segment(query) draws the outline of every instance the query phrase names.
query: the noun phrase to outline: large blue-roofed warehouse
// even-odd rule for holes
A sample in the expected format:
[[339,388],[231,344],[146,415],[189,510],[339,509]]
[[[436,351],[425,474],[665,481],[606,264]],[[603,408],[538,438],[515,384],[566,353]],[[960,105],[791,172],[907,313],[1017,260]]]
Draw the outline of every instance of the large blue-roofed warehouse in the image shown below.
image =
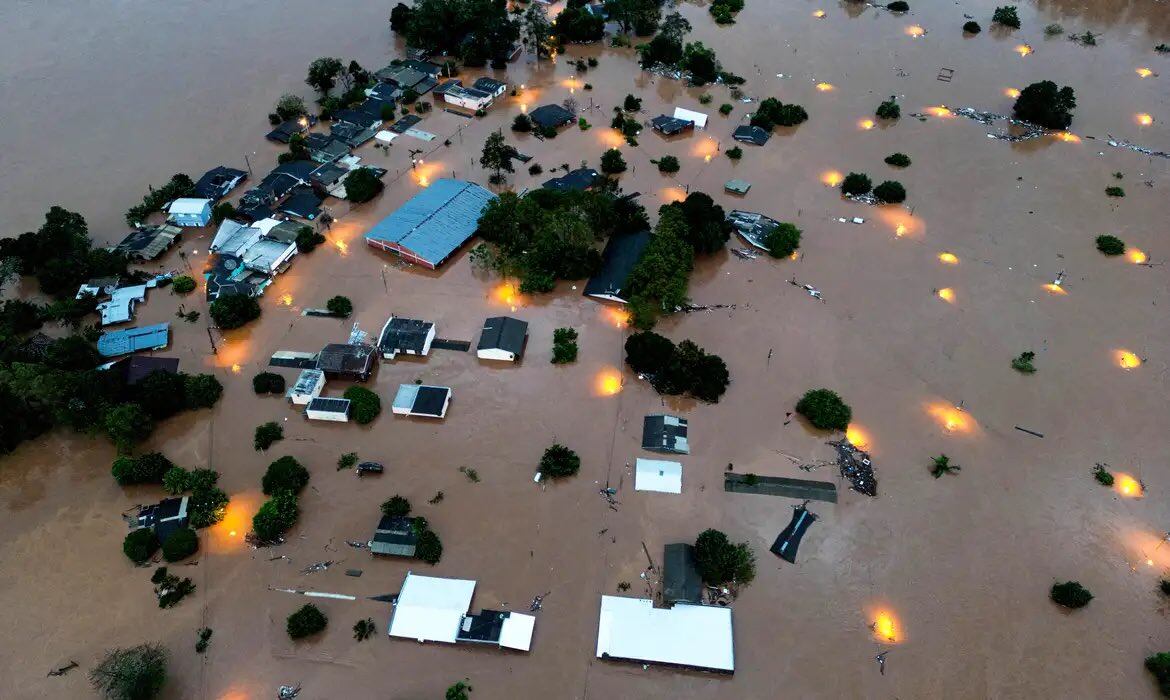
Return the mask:
[[480,215],[495,195],[486,189],[474,183],[452,179],[439,179],[410,199],[392,214],[375,225],[365,236],[367,245],[397,254],[409,262],[435,269],[454,253],[475,233]]

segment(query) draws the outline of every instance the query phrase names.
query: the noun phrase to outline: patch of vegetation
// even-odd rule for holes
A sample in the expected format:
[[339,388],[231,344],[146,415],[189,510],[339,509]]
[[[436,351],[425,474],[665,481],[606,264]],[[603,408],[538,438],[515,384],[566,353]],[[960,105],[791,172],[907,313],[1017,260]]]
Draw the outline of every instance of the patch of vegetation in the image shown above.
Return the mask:
[[1096,248],[1102,253],[1108,256],[1117,256],[1123,254],[1126,248],[1125,243],[1120,239],[1114,236],[1108,234],[1096,236]]
[[474,483],[479,483],[481,479],[476,469],[463,465],[465,466],[460,466],[458,470],[466,476],[468,480]]
[[946,474],[952,474],[961,471],[961,466],[951,463],[949,456],[945,454],[940,454],[939,456],[933,457],[930,470],[931,475],[937,479]]
[[193,291],[196,287],[195,281],[192,277],[185,275],[181,275],[173,279],[172,288],[177,294],[187,294]]
[[895,96],[891,96],[890,99],[881,102],[875,111],[875,115],[879,118],[883,119],[894,120],[900,118],[900,106],[897,104]]
[[1050,598],[1056,603],[1070,609],[1077,609],[1088,605],[1094,596],[1077,581],[1066,581],[1068,582],[1053,584],[1050,593]]
[[1145,668],[1154,675],[1161,693],[1165,697],[1170,697],[1170,652],[1164,652],[1155,654],[1146,658],[1144,662]]
[[799,248],[802,231],[793,224],[782,222],[768,231],[765,235],[763,241],[770,255],[775,258],[784,258],[790,256]]
[[894,167],[904,168],[911,166],[911,161],[910,157],[903,153],[898,152],[887,156],[884,160],[885,163]]
[[1036,353],[1029,351],[1025,351],[1012,360],[1011,364],[1012,368],[1022,373],[1029,374],[1036,372],[1033,362]]
[[1084,46],[1095,46],[1097,43],[1097,38],[1101,34],[1095,34],[1087,29],[1084,34],[1078,35],[1072,35],[1069,39]]
[[[426,0],[404,10],[398,10],[397,21],[391,16],[391,29],[405,39],[409,46],[425,47],[434,53],[451,55],[461,60],[466,66],[480,67],[491,61],[495,66],[503,61],[520,38],[520,23],[508,15],[506,4],[479,0]],[[546,20],[542,32],[533,36],[547,37],[551,32]]]
[[884,181],[873,189],[873,194],[880,202],[887,203],[900,203],[906,200],[906,192],[902,184],[896,181]]
[[326,240],[324,236],[318,232],[315,231],[308,225],[299,227],[295,240],[299,252],[304,253],[309,253]]
[[642,124],[635,119],[627,116],[623,111],[617,110],[610,126],[620,132],[627,143],[632,146],[638,146],[637,136],[642,129]]
[[580,470],[580,458],[574,451],[563,445],[556,443],[546,449],[539,462],[538,471],[544,478],[561,478],[574,475]]
[[222,294],[212,302],[209,308],[209,312],[217,327],[223,330],[230,330],[241,327],[260,317],[261,311],[258,301],[254,298],[244,294]]
[[365,641],[376,633],[376,627],[371,617],[357,621],[353,627],[354,639],[359,642]]
[[162,551],[164,559],[169,562],[175,562],[187,558],[199,550],[198,534],[192,528],[182,528],[172,532],[162,544]]
[[608,175],[612,175],[622,173],[628,168],[620,150],[614,148],[606,151],[602,155],[600,163],[601,171]]
[[153,530],[146,528],[139,528],[128,533],[124,539],[123,546],[123,552],[134,564],[142,564],[149,560],[158,549],[160,544]]
[[732,104],[728,103],[722,103],[718,109],[719,113],[724,116],[728,115],[732,112],[734,108]]
[[700,534],[695,542],[695,563],[701,577],[707,585],[719,586],[729,583],[745,585],[753,581],[756,571],[755,557],[746,541],[736,544],[732,543],[725,533],[714,529],[707,529]]
[[355,467],[358,462],[358,454],[354,452],[348,452],[350,453],[345,453],[338,459],[337,466],[338,471],[349,469]]
[[411,505],[408,499],[397,494],[382,503],[381,510],[384,516],[389,517],[403,517],[408,516],[411,511]]
[[89,672],[89,679],[94,689],[106,700],[151,700],[158,696],[166,680],[168,655],[164,648],[157,644],[144,644],[133,647],[114,649],[106,653],[102,660]]
[[327,310],[335,317],[345,318],[351,315],[353,311],[353,302],[347,297],[338,295],[330,298],[326,304]]
[[729,374],[725,363],[719,356],[710,354],[689,339],[675,345],[670,339],[650,331],[640,331],[629,336],[625,343],[626,361],[635,372],[645,376],[660,394],[673,395],[688,394],[702,401],[717,402],[725,392],[730,381]]
[[513,159],[517,154],[516,149],[505,142],[502,132],[497,130],[489,135],[485,141],[481,154],[480,163],[483,168],[494,171],[490,181],[494,184],[502,184],[506,179],[503,172],[514,173]]
[[204,627],[197,631],[197,641],[195,645],[195,652],[202,654],[207,650],[213,631],[211,628]]
[[1156,45],[1154,50],[1158,53],[1163,54],[1170,53],[1170,44],[1161,43]]
[[709,104],[713,101],[713,96],[708,93],[703,93],[705,94],[700,95],[698,99],[699,103],[704,105]]
[[439,490],[432,498],[428,500],[428,504],[435,505],[443,501],[445,497],[444,491]]
[[257,374],[253,377],[252,384],[254,393],[259,394],[267,394],[282,395],[285,391],[286,385],[284,377],[279,374],[265,371]]
[[1111,487],[1114,483],[1114,476],[1106,469],[1106,465],[1097,462],[1092,473],[1095,480],[1102,486]]
[[458,681],[447,689],[445,693],[445,700],[469,700],[470,693],[474,688],[464,681]]
[[150,483],[161,483],[165,474],[176,465],[161,453],[151,452],[134,457],[124,456],[115,459],[111,468],[111,472],[116,482],[122,486]]
[[672,174],[678,172],[680,169],[680,165],[677,157],[670,155],[662,157],[655,162],[660,173]]
[[807,418],[814,427],[823,430],[846,430],[852,417],[852,410],[835,391],[821,388],[807,391],[797,403],[795,407],[796,412]]
[[283,439],[283,429],[281,425],[271,421],[257,426],[254,432],[254,449],[258,451],[266,450],[275,442]]
[[380,397],[374,392],[361,386],[351,386],[344,392],[343,397],[350,400],[351,417],[358,423],[363,425],[371,423],[380,414],[381,408]]
[[1022,90],[1013,107],[1013,113],[1016,118],[1050,129],[1063,130],[1070,126],[1072,119],[1072,111],[1076,106],[1075,91],[1070,87],[1058,87],[1054,82],[1046,80],[1030,84]]
[[576,361],[578,353],[578,347],[577,342],[578,334],[576,330],[570,327],[563,327],[554,330],[553,343],[553,354],[551,360],[552,364],[564,364]]
[[713,17],[715,22],[722,25],[727,24],[735,23],[734,15],[743,9],[745,4],[745,0],[713,0],[708,7],[709,12]]
[[1159,590],[1163,596],[1170,596],[1170,580],[1166,579],[1161,579],[1159,583]]
[[177,604],[185,597],[194,592],[195,586],[190,578],[183,578],[169,573],[166,567],[158,567],[150,579],[154,585],[154,591],[160,608],[170,608]]
[[862,173],[849,172],[842,181],[840,188],[841,192],[846,195],[862,195],[868,193],[872,190],[872,182],[868,176]]
[[627,94],[624,99],[622,109],[627,112],[637,112],[641,110],[642,103],[642,99],[632,94]]
[[[144,196],[141,204],[133,206],[126,212],[125,219],[126,223],[132,227],[145,222],[148,217],[153,213],[160,210],[163,206],[172,201],[190,194],[194,187],[194,183],[187,174],[179,173],[172,176],[168,182],[159,188],[150,187],[148,194]],[[53,254],[53,250],[46,253]]]
[[290,638],[295,640],[304,638],[320,632],[326,628],[328,620],[325,614],[313,604],[306,604],[290,615],[286,622],[286,630]]
[[963,26],[963,32],[973,35],[981,32],[981,26],[977,22],[973,21],[967,21]]
[[414,523],[415,528],[419,535],[416,544],[415,557],[431,565],[437,564],[441,558],[443,550],[441,540],[435,532],[430,529],[425,519],[420,517],[416,517]]
[[910,9],[910,5],[904,0],[895,0],[886,5],[887,9],[893,12],[908,12]]
[[725,151],[725,155],[732,160],[738,160],[742,158],[743,152],[742,147],[736,146],[732,148]]
[[1120,198],[1125,197],[1125,192],[1123,188],[1119,186],[1111,186],[1105,188],[1105,194],[1110,197]]
[[533,123],[530,118],[526,113],[522,113],[516,115],[511,126],[512,131],[523,133],[531,132],[533,129]]
[[279,540],[282,534],[294,525],[300,514],[296,494],[289,491],[279,491],[263,504],[253,518],[253,530],[256,536],[263,542],[275,542]]
[[1046,26],[1044,30],[1045,35],[1050,36],[1055,36],[1060,35],[1064,33],[1064,29],[1061,24],[1053,23]]
[[750,124],[761,128],[767,131],[772,131],[775,126],[793,127],[800,124],[808,119],[808,114],[801,105],[791,104],[785,104],[775,98],[766,98],[758,106],[751,116]]
[[200,468],[189,471],[176,465],[166,472],[163,478],[164,490],[173,495],[178,495],[189,491],[188,514],[191,527],[200,529],[222,521],[229,499],[226,493],[217,486],[219,474],[216,470]]
[[578,126],[581,131],[586,131],[592,127],[584,117],[580,117],[578,120]]
[[[569,3],[557,17],[553,26],[554,34],[559,42],[563,44],[576,43],[589,43],[603,39],[605,20],[589,12],[583,3]],[[587,65],[584,61],[580,61],[582,68]]]
[[543,173],[543,169],[541,165],[534,163],[528,169],[529,174],[533,176],[539,175]]
[[310,473],[298,460],[290,456],[284,456],[273,461],[268,467],[261,481],[262,490],[265,495],[273,496],[284,492],[296,495],[306,486],[310,478]]
[[376,175],[372,169],[364,167],[360,167],[350,172],[343,182],[346,198],[351,202],[356,204],[370,201],[383,191],[384,185],[381,179]]
[[995,8],[993,15],[992,22],[1006,27],[1018,29],[1021,25],[1017,12],[1016,6],[1000,6]]

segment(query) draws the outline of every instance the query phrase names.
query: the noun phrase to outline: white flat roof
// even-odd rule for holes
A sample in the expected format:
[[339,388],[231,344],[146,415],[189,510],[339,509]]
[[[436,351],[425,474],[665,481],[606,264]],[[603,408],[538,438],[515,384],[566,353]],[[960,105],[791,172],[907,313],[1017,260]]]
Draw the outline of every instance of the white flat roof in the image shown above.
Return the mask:
[[526,651],[530,650],[532,636],[534,630],[535,616],[513,612],[504,620],[498,644],[502,647]]
[[692,121],[698,129],[705,129],[709,116],[703,113],[676,107],[673,114],[674,118]]
[[171,214],[201,214],[206,206],[211,203],[211,199],[191,198],[180,198],[173,201],[168,211]]
[[476,581],[424,576],[408,573],[404,581],[392,614],[388,632],[389,636],[426,641],[455,643],[464,614],[469,609]]
[[682,488],[682,464],[678,462],[638,458],[636,462],[635,479],[635,491],[652,491],[679,494]]
[[723,671],[734,671],[734,656],[732,610],[726,607],[677,604],[669,609],[654,608],[651,600],[602,595],[596,653],[597,658],[609,657],[636,661],[672,664]]

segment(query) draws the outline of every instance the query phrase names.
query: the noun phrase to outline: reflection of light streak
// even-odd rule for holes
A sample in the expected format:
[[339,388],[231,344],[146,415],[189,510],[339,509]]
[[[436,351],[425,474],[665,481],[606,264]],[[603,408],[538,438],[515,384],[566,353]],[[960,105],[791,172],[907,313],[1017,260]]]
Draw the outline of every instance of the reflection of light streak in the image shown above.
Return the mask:
[[1020,90],[1013,88],[1005,88],[1004,94],[1008,97],[1014,99],[1020,97]]
[[799,253],[798,251],[794,251],[789,257],[791,260],[795,261],[799,259]]
[[911,25],[905,29],[905,33],[914,38],[922,37],[925,33],[924,28],[919,25]]
[[864,130],[869,130],[874,128],[875,124],[873,120],[869,119],[864,119],[859,122],[860,128]]
[[949,252],[945,252],[938,255],[938,260],[946,264],[959,264],[959,258],[954,254]]
[[1143,126],[1147,126],[1151,125],[1154,121],[1153,117],[1147,113],[1140,113],[1136,115],[1136,120],[1138,124]]
[[1021,57],[1025,57],[1034,52],[1031,46],[1026,44],[1022,44],[1015,47],[1014,51],[1020,55]]
[[291,294],[285,293],[280,298],[280,303],[285,306],[291,306],[293,302],[293,298]]
[[826,185],[830,187],[836,187],[840,185],[843,180],[843,175],[837,171],[827,171],[821,175],[821,181]]
[[1115,359],[1120,367],[1127,370],[1139,367],[1142,363],[1141,358],[1133,352],[1126,350],[1117,350],[1115,353]]
[[955,297],[955,291],[951,288],[945,288],[937,290],[937,296],[945,301],[949,303],[954,303]]
[[846,439],[857,448],[867,450],[870,444],[870,439],[868,434],[860,427],[855,424],[850,423],[847,428],[846,433]]
[[1126,258],[1131,262],[1137,264],[1142,264],[1148,262],[1148,255],[1143,251],[1134,247],[1129,247],[1126,252]]
[[610,128],[596,130],[599,138],[604,145],[610,148],[618,148],[625,144],[625,137],[619,130]]
[[831,91],[835,89],[831,83],[825,82],[821,82],[815,85],[818,91],[826,92]]
[[945,402],[938,401],[927,405],[927,411],[944,430],[949,433],[968,433],[973,432],[976,426],[974,419],[965,411]]
[[622,388],[622,378],[620,372],[613,368],[606,368],[599,373],[596,378],[596,391],[598,395],[605,396],[610,396],[618,394]]
[[1081,142],[1081,138],[1078,136],[1069,132],[1065,131],[1063,132],[1059,132],[1055,134],[1055,137],[1062,141],[1072,143],[1077,143]]
[[1124,496],[1136,498],[1142,496],[1144,491],[1140,482],[1132,476],[1122,473],[1115,473],[1114,489],[1120,494]]
[[517,286],[509,282],[504,282],[494,287],[492,295],[496,301],[508,306],[512,311],[516,310],[517,306],[524,305],[525,301]]
[[940,105],[927,108],[928,112],[937,117],[950,117],[954,116],[953,112],[949,108],[944,105]]
[[900,238],[907,233],[907,228],[904,223],[899,223],[895,229],[895,237]]
[[251,521],[252,517],[258,509],[260,498],[258,492],[250,491],[232,495],[229,502],[225,508],[220,522],[209,528],[211,540],[220,550],[229,549],[244,549],[246,544],[243,535],[251,530]]
[[528,108],[527,103],[521,103],[520,105],[520,109],[522,113],[526,113]]
[[1146,78],[1153,74],[1151,70],[1145,67],[1140,67],[1136,69],[1137,74],[1142,78]]
[[603,316],[607,322],[612,324],[618,328],[623,328],[627,326],[630,320],[630,313],[626,310],[622,308],[610,306],[604,306],[602,312]]
[[1060,285],[1053,283],[1048,283],[1043,285],[1043,288],[1052,294],[1059,295],[1067,295],[1068,292]]
[[349,247],[347,242],[340,240],[334,241],[334,245],[341,255],[345,255],[348,253]]
[[675,202],[684,200],[687,195],[683,189],[678,187],[667,187],[662,190],[662,198],[667,203]]

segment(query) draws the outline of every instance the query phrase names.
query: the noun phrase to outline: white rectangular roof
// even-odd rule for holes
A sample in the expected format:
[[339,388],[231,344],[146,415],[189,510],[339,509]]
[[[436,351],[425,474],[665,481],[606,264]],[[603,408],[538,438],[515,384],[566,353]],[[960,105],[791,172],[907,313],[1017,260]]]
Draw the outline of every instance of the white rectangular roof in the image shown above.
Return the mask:
[[174,200],[168,211],[171,214],[201,214],[206,207],[211,203],[211,199],[189,198],[181,198]]
[[390,636],[424,641],[455,642],[465,612],[469,609],[475,586],[475,581],[424,576],[408,573],[403,584],[393,611],[388,632]]
[[635,479],[635,491],[652,491],[677,494],[681,493],[682,471],[682,464],[678,462],[638,458],[636,462]]
[[734,670],[734,647],[731,609],[726,607],[677,604],[668,609],[654,608],[651,600],[602,595],[596,656],[637,661],[672,664],[730,672]]
[[673,116],[677,119],[687,120],[693,122],[698,129],[705,129],[709,116],[703,113],[676,107]]
[[512,612],[504,621],[499,639],[499,645],[502,647],[526,651],[530,650],[532,636],[534,630],[535,616]]

